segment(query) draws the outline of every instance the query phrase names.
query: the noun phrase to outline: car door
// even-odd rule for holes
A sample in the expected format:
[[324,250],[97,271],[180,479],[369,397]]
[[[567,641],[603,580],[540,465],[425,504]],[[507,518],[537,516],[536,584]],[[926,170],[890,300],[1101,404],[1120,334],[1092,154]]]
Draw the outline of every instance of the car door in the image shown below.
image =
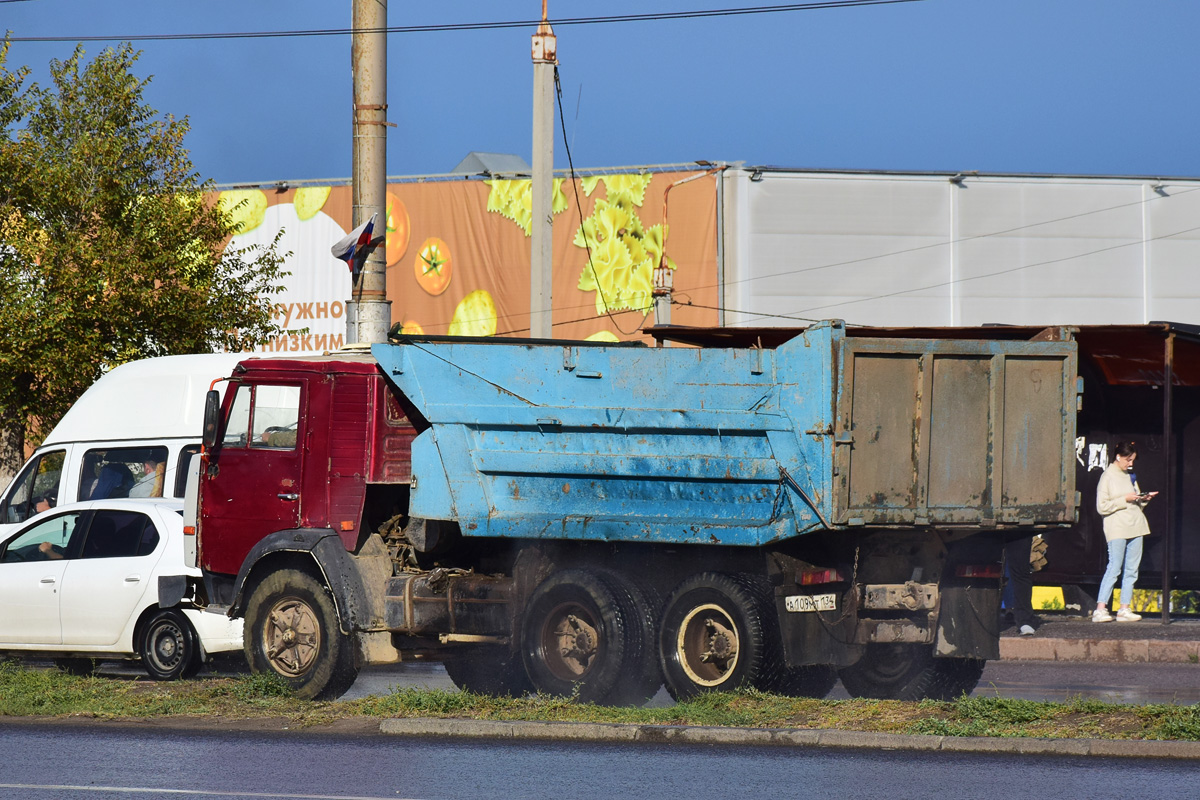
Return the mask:
[[59,645],[62,640],[60,613],[61,593],[66,570],[78,547],[79,521],[84,512],[67,512],[34,523],[12,537],[0,549],[0,643],[29,645],[34,644]]
[[114,646],[130,623],[156,597],[144,598],[151,587],[153,570],[162,553],[161,536],[154,523],[145,513],[133,510],[99,509],[94,514],[84,537],[79,557],[71,561],[64,576],[61,596],[62,642],[64,646]]

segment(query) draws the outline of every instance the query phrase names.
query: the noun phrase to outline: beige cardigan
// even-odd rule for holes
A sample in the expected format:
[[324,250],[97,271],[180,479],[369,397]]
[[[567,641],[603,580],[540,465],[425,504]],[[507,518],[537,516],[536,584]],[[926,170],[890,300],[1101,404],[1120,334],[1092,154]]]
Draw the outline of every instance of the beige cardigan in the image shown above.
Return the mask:
[[1106,540],[1129,539],[1148,535],[1150,530],[1142,509],[1143,503],[1127,503],[1124,498],[1126,494],[1140,492],[1139,488],[1129,475],[1114,462],[1107,467],[1100,478],[1097,490],[1096,503],[1097,510],[1103,517],[1103,527]]

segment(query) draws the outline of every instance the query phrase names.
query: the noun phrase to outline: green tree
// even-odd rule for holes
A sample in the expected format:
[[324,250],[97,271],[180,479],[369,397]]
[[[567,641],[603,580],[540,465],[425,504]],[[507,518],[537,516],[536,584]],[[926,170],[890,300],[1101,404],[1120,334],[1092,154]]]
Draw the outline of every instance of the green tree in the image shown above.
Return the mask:
[[272,316],[272,298],[286,273],[275,247],[224,250],[234,225],[230,215],[204,200],[203,192],[212,185],[201,181],[183,144],[189,122],[157,112],[143,101],[147,82],[132,73],[139,54],[127,44],[105,50],[87,64],[81,47],[67,60],[50,63],[51,86],[23,88],[28,69],[6,70],[7,44],[0,52],[0,319],[0,439],[0,473],[19,469],[25,443],[37,443],[86,388],[109,368],[138,358],[219,350],[245,351],[280,331]]

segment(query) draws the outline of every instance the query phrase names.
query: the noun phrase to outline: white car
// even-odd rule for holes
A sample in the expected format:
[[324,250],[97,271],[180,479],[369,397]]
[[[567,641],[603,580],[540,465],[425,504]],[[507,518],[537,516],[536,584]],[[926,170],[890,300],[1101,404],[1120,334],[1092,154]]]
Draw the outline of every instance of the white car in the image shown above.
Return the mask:
[[49,655],[67,671],[85,674],[93,670],[95,660],[140,659],[150,676],[161,681],[194,675],[211,653],[242,649],[242,621],[192,608],[186,599],[172,598],[172,607],[160,607],[160,587],[166,596],[184,583],[182,576],[200,576],[200,570],[185,565],[182,501],[113,499],[64,505],[38,514],[0,544],[0,652]]

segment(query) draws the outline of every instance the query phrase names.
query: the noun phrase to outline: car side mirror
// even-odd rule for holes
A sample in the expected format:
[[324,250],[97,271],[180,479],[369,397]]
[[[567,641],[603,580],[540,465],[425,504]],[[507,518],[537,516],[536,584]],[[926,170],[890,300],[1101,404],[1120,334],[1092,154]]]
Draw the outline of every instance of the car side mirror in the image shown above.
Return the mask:
[[219,393],[215,390],[209,390],[206,395],[204,415],[204,423],[202,440],[206,450],[213,450],[217,447],[220,416],[220,400]]

